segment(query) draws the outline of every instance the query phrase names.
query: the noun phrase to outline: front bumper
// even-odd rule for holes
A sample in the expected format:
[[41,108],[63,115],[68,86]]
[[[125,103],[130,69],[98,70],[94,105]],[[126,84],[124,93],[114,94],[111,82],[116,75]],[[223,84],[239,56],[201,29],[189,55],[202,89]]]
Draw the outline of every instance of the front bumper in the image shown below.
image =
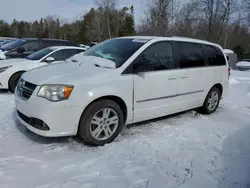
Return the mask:
[[8,76],[5,72],[1,72],[3,73],[0,73],[0,89],[8,89],[8,88],[9,74]]
[[72,136],[77,134],[78,126],[79,121],[83,110],[79,107],[74,107],[70,106],[69,101],[53,102],[47,100],[36,96],[38,90],[38,86],[29,99],[25,100],[19,97],[15,91],[15,103],[17,111],[18,111],[17,116],[18,120],[24,125],[31,131],[39,135],[46,137],[55,137],[68,136]]

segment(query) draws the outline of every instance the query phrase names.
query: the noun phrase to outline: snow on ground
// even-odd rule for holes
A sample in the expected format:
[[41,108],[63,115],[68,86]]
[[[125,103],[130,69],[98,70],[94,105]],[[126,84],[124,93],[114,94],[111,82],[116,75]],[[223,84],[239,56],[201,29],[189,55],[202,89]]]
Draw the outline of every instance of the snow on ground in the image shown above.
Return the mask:
[[250,72],[240,72],[232,71],[230,89],[227,96],[222,102],[217,112],[209,116],[203,116],[192,111],[148,122],[135,125],[125,130],[115,142],[103,147],[93,148],[85,146],[73,138],[42,138],[30,132],[15,120],[16,113],[14,109],[13,95],[4,92],[0,93],[0,118],[1,122],[0,139],[0,188],[107,188],[201,188],[239,188],[250,187]]

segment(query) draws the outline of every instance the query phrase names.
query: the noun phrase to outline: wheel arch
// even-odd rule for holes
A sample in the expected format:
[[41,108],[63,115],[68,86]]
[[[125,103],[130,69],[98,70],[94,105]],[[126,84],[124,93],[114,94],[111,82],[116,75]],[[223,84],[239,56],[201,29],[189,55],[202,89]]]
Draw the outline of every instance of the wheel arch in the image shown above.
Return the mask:
[[222,84],[218,83],[214,85],[213,86],[210,90],[214,87],[218,88],[220,92],[220,93],[222,97],[223,92],[223,88]]
[[[98,101],[106,99],[111,100],[118,104],[120,107],[123,113],[124,117],[124,122],[126,122],[128,114],[128,109],[126,104],[124,100],[121,98],[115,95],[104,95],[106,96],[99,97],[95,99],[88,104],[83,111],[81,116],[82,116],[88,107],[92,104]],[[80,124],[80,119],[79,122]]]
[[8,82],[8,88],[10,88],[10,80],[17,74],[23,73],[22,74],[26,72],[26,70],[21,70],[19,71],[18,71],[12,74],[9,79]]

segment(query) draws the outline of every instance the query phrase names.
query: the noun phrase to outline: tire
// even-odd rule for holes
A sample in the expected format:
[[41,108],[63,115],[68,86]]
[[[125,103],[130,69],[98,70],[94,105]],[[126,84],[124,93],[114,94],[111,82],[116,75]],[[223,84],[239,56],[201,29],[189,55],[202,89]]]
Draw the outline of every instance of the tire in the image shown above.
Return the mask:
[[[221,97],[221,93],[219,89],[216,87],[212,87],[214,88],[211,88],[207,95],[207,96],[203,104],[203,105],[199,111],[202,113],[206,114],[210,114],[214,113],[217,109],[219,105]],[[213,103],[213,102],[211,101],[216,101],[216,102]],[[211,104],[212,103],[214,104],[211,106],[210,106]],[[217,98],[217,101],[214,99],[216,99]],[[217,97],[215,97],[216,95]],[[213,99],[211,99],[212,97]]]
[[[111,100],[108,100],[104,99],[106,100],[101,100],[93,103],[84,111],[80,120],[78,130],[78,135],[85,144],[93,146],[102,146],[115,140],[116,138],[120,133],[124,125],[124,115],[119,105],[115,102]],[[114,124],[110,123],[109,120],[115,122]]]
[[9,83],[9,89],[11,93],[14,93],[16,87],[19,79],[24,72],[20,72],[15,74],[10,78]]

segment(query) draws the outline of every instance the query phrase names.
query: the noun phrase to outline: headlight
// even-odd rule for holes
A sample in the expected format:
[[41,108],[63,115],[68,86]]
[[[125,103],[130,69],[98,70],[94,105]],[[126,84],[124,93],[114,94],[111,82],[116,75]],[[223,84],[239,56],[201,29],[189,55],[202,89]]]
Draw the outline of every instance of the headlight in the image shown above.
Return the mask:
[[68,99],[73,89],[73,86],[71,85],[43,85],[39,90],[37,95],[40,97],[45,98],[48,100],[53,101],[60,101]]
[[4,72],[5,71],[9,68],[13,66],[7,66],[5,67],[1,67],[0,69],[0,73]]

